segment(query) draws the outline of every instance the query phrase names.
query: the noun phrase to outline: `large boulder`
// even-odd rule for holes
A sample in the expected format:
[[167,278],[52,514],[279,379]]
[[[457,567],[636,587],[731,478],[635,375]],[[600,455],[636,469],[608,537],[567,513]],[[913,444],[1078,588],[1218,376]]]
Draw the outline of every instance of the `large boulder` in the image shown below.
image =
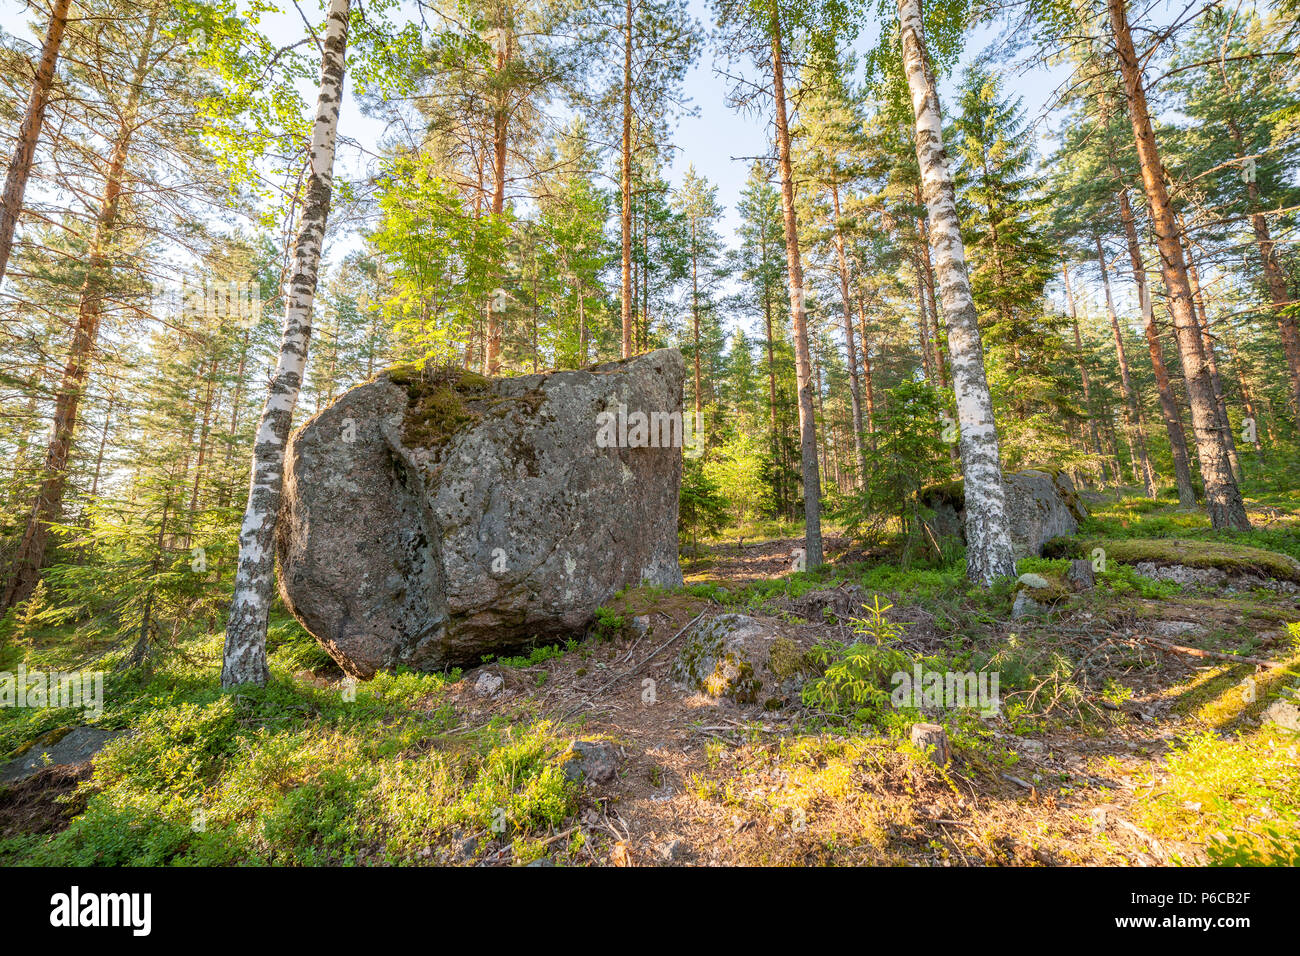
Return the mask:
[[[1068,476],[1062,472],[1051,473],[1033,469],[1003,475],[1007,507],[1009,513],[1014,556],[1018,559],[1041,555],[1045,544],[1054,537],[1072,534],[1077,530],[1079,521],[1087,516],[1087,509]],[[965,504],[962,482],[958,481],[929,489],[922,494],[922,501],[934,512],[930,523],[937,534],[964,537]]]
[[679,351],[667,349],[581,370],[492,379],[435,365],[399,367],[351,390],[300,428],[288,441],[284,497],[277,530],[280,591],[287,606],[348,673],[364,678],[399,664],[423,671],[480,662],[483,656],[582,631],[612,594],[630,585],[680,586],[677,537],[678,499],[682,465],[681,400],[685,366]]

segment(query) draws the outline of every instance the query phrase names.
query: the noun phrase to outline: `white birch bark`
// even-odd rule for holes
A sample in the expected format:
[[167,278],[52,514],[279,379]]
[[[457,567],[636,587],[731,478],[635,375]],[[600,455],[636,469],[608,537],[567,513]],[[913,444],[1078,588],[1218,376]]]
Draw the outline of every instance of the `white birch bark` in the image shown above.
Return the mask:
[[350,0],[330,0],[316,115],[311,144],[310,168],[305,201],[285,292],[286,309],[280,352],[255,440],[248,502],[240,534],[240,550],[233,598],[226,632],[222,677],[222,687],[265,683],[268,677],[265,642],[274,582],[273,535],[282,492],[284,452],[307,358],[319,264],[331,199],[337,127],[342,97]]
[[980,334],[967,271],[951,173],[942,140],[939,102],[924,43],[921,0],[898,0],[904,69],[910,90],[916,125],[915,144],[944,312],[947,319],[950,366],[957,407],[965,499],[968,578],[986,586],[999,577],[1013,575],[1015,570],[992,402],[987,383]]

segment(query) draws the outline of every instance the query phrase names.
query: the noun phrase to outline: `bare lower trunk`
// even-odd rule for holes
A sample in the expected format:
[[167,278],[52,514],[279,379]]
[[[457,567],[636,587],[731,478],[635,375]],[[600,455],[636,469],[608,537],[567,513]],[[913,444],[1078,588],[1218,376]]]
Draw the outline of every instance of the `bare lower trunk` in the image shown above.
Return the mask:
[[244,684],[264,684],[268,678],[265,639],[274,582],[273,536],[282,493],[285,447],[306,364],[311,331],[312,312],[323,240],[332,197],[332,170],[343,86],[350,0],[330,0],[315,123],[312,136],[309,175],[301,226],[294,245],[294,264],[285,294],[285,318],[279,355],[255,441],[248,501],[240,533],[239,560],[224,649],[222,677],[223,688]]
[[621,310],[622,332],[622,358],[629,358],[632,354],[632,332],[633,312],[631,258],[632,238],[631,230],[632,218],[631,190],[632,120],[631,88],[632,84],[633,0],[626,0],[625,10],[624,57],[622,100],[621,186],[622,198],[621,221],[622,262]]
[[1134,280],[1143,317],[1145,335],[1155,378],[1163,418],[1171,447],[1177,490],[1181,506],[1194,506],[1196,502],[1184,429],[1178,404],[1174,396],[1168,372],[1164,362],[1162,346],[1156,324],[1152,298],[1148,286],[1132,210],[1128,198],[1127,187],[1120,186],[1118,198]]
[[[1251,222],[1267,287],[1276,314],[1283,351],[1291,381],[1290,401],[1296,414],[1300,417],[1300,332],[1287,290],[1286,279],[1276,255],[1275,243],[1271,236],[1267,221],[1261,211],[1262,204],[1258,186],[1252,177],[1246,183]],[[1243,135],[1236,121],[1229,117],[1227,127],[1237,149],[1238,158],[1244,159],[1246,155]],[[1226,75],[1220,63],[1220,70],[1226,92],[1230,92]]]
[[1015,574],[995,420],[985,372],[977,315],[969,283],[951,174],[942,141],[940,107],[924,44],[920,0],[899,0],[899,16],[904,64],[916,123],[915,145],[929,221],[948,332],[949,359],[957,405],[965,499],[968,578],[987,586],[998,578]]
[[133,72],[127,81],[129,91],[115,138],[87,261],[87,271],[79,295],[77,322],[56,399],[51,436],[47,447],[43,477],[11,564],[11,570],[0,606],[0,613],[27,598],[38,582],[49,541],[51,525],[59,515],[66,486],[68,460],[79,418],[79,407],[88,382],[103,312],[103,300],[112,269],[111,246],[118,222],[126,164],[136,126],[143,81],[148,74],[158,19],[151,15]]
[[866,318],[865,305],[860,295],[858,301],[859,327],[859,335],[861,342],[861,352],[866,404],[866,424],[871,450],[876,451],[876,444],[874,424],[875,416],[875,405],[869,341]]
[[17,137],[17,141],[8,169],[0,209],[0,285],[6,274],[14,236],[37,143],[39,139],[60,48],[65,31],[70,0],[55,0],[27,106]]
[[1068,310],[1072,323],[1074,341],[1081,375],[1084,401],[1092,445],[1102,464],[1104,476],[1108,470],[1098,430],[1095,408],[1092,401],[1090,375],[1084,356],[1077,313],[1069,277],[1068,263],[1062,262],[1063,278]]
[[[491,213],[498,218],[504,211],[508,137],[508,113],[504,104],[498,103],[492,116],[493,130],[492,148],[493,190]],[[482,370],[483,375],[495,375],[500,371],[503,314],[492,300],[493,295],[484,309],[484,344]],[[508,68],[512,38],[510,34],[510,23],[504,19],[498,24],[497,47],[495,55],[497,76],[503,74]]]
[[[925,297],[928,303],[931,333],[930,337],[933,344],[933,360],[940,388],[946,390],[949,384],[944,356],[944,337],[940,329],[937,306],[934,270],[930,250],[928,230],[923,216],[918,222],[921,238],[920,251],[925,280]],[[918,205],[923,205],[919,183],[915,188],[915,197]]]
[[823,553],[820,518],[820,490],[812,376],[802,264],[798,241],[798,228],[795,208],[791,151],[784,83],[784,60],[779,13],[776,3],[772,0],[769,9],[769,23],[773,62],[773,85],[777,154],[781,185],[782,204],[796,369],[805,520],[805,559],[808,570],[822,565]]
[[840,223],[840,207],[838,186],[833,183],[831,188],[835,221],[835,240],[841,289],[843,322],[850,384],[851,409],[856,467],[859,471],[859,484],[864,487],[867,480],[863,444],[863,425],[861,389],[854,337],[849,271],[845,251],[845,242]]
[[1231,332],[1225,328],[1223,337],[1228,347],[1236,377],[1242,396],[1244,410],[1253,427],[1253,444],[1257,455],[1262,463],[1266,459],[1261,440],[1259,436],[1259,427],[1260,421],[1252,392]]
[[1109,272],[1099,235],[1096,241],[1099,266],[1107,310],[1113,332],[1121,378],[1121,388],[1125,402],[1126,436],[1130,450],[1130,455],[1148,498],[1155,497],[1155,478],[1147,450],[1144,418],[1132,383],[1122,334],[1110,289]]
[[694,362],[694,396],[695,420],[698,424],[702,419],[701,369],[700,342],[700,319],[698,303],[698,268],[697,227],[693,221],[691,227],[691,250],[692,284],[691,307],[692,315]]
[[1198,324],[1210,374],[1220,427],[1227,443],[1230,463],[1235,477],[1241,482],[1243,474],[1226,405],[1224,385],[1219,370],[1217,353],[1211,332],[1198,272],[1189,239],[1183,227],[1184,243],[1187,254],[1188,275],[1198,318]]
[[1150,119],[1140,65],[1132,42],[1125,0],[1108,0],[1111,26],[1125,89],[1125,94],[1163,274],[1190,402],[1193,426],[1209,515],[1214,528],[1250,529],[1250,525],[1239,488],[1231,470],[1225,439],[1219,426],[1212,389],[1200,339],[1180,237]]

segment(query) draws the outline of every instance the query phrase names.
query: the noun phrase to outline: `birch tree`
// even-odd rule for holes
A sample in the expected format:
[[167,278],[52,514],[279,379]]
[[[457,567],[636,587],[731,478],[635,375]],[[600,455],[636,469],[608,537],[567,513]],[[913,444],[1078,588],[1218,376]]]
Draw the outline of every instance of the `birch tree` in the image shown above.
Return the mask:
[[274,578],[273,536],[282,493],[285,447],[306,364],[321,252],[332,196],[333,167],[339,114],[342,101],[350,0],[331,0],[322,55],[320,85],[309,156],[309,169],[300,224],[293,251],[293,264],[285,289],[285,316],[279,355],[255,440],[248,500],[239,537],[239,558],[223,653],[222,686],[227,688],[243,684],[264,684],[268,677],[265,642]]
[[956,399],[965,500],[968,578],[987,586],[999,577],[1014,575],[1015,568],[992,402],[986,378],[981,339],[965,260],[951,172],[942,141],[942,119],[934,78],[927,56],[923,29],[921,0],[899,0],[898,10],[904,70],[910,92],[916,127],[915,143],[943,307],[948,329],[949,364]]

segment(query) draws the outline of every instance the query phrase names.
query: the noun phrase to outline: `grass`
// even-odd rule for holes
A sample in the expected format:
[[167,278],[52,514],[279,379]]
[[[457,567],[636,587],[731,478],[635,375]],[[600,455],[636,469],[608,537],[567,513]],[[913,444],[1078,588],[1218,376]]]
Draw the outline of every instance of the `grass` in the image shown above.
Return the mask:
[[[1165,761],[1166,779],[1157,781],[1153,774],[1142,782],[1155,792],[1143,803],[1143,823],[1155,837],[1202,844],[1210,864],[1223,866],[1262,865],[1297,866],[1300,862],[1300,806],[1295,798],[1300,789],[1300,764],[1295,736],[1266,728],[1257,733],[1223,738],[1209,732],[1188,737]],[[1192,862],[1175,857],[1174,862]]]
[[[0,862],[51,865],[133,865],[261,863],[304,865],[372,861],[420,863],[426,847],[455,845],[457,835],[514,840],[547,833],[575,811],[577,791],[564,777],[559,760],[570,740],[547,721],[501,722],[478,728],[462,727],[443,699],[449,676],[408,673],[382,674],[345,694],[343,684],[321,687],[292,677],[314,643],[306,634],[286,635],[296,624],[280,620],[280,641],[270,649],[272,680],[266,688],[223,695],[214,678],[219,637],[193,641],[183,656],[172,654],[151,674],[106,675],[104,727],[131,728],[135,733],[106,747],[97,763],[87,810],[57,837],[12,838],[0,843]],[[81,714],[46,710],[0,710],[0,752],[12,751],[42,733],[83,719]],[[39,644],[28,657],[41,662]]]

